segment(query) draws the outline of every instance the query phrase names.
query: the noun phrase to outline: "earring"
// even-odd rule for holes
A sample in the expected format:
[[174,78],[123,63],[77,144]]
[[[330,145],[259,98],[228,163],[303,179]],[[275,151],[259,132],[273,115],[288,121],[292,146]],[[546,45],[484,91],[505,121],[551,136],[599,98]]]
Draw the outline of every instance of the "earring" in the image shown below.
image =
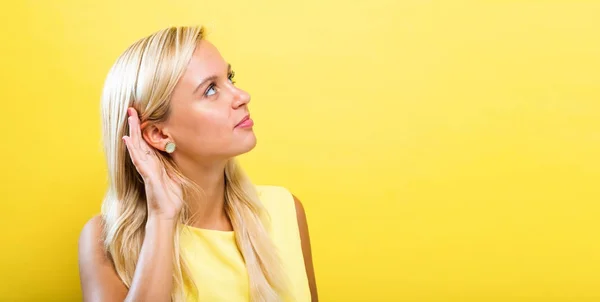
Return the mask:
[[175,143],[173,142],[167,142],[165,146],[165,151],[168,153],[173,153],[175,151],[176,147]]

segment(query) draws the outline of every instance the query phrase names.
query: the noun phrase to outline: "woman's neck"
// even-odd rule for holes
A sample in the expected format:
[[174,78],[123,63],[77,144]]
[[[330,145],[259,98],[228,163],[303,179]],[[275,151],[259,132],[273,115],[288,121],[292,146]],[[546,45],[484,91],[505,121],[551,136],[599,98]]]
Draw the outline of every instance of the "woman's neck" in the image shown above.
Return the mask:
[[226,161],[222,161],[209,164],[200,164],[196,162],[182,162],[178,164],[183,174],[198,185],[202,190],[204,194],[196,200],[189,200],[188,203],[190,218],[189,224],[194,227],[209,229],[228,231],[232,230],[231,223],[225,211],[225,173]]

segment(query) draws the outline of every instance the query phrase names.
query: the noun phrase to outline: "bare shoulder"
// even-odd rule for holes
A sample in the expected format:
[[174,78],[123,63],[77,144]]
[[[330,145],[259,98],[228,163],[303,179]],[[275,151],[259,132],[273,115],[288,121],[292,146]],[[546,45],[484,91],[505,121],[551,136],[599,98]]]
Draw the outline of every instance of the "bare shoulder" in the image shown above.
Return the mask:
[[84,225],[80,234],[78,245],[78,254],[79,272],[83,297],[83,301],[102,301],[119,299],[122,300],[127,295],[127,290],[124,284],[120,280],[112,265],[112,263],[104,249],[103,236],[103,220],[101,216],[97,215],[92,218]]
[[102,224],[102,219],[101,215],[96,215],[89,220],[83,227],[79,237],[79,242],[78,242],[80,257],[82,253],[90,252],[99,248],[103,251]]
[[103,220],[100,214],[91,218],[83,227],[79,236],[78,249],[78,257],[80,269],[80,273],[84,273],[87,268],[94,267],[101,265],[110,265],[110,261],[104,249],[103,230]]

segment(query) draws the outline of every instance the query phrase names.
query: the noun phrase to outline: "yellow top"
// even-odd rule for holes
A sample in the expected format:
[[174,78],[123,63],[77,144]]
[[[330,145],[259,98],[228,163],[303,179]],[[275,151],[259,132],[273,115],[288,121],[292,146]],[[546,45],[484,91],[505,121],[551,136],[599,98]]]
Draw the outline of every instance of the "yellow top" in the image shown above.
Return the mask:
[[[247,271],[243,258],[236,245],[234,232],[210,230],[186,226],[181,234],[181,244],[183,248],[183,255],[188,261],[192,276],[198,288],[198,295],[193,291],[187,291],[187,301],[215,301],[238,302],[249,301],[249,287]],[[292,295],[297,302],[310,301],[310,291],[305,269],[294,201],[290,192],[283,187],[269,186],[256,186],[261,201],[271,217],[270,235],[278,251],[291,284]]]

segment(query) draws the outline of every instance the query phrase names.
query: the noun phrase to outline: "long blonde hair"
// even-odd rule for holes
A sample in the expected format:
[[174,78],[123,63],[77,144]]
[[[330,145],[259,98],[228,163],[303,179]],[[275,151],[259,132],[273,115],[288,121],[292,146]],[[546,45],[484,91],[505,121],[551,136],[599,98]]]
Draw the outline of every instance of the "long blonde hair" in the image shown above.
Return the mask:
[[[166,120],[170,112],[170,100],[175,86],[183,74],[198,44],[204,37],[205,31],[203,27],[191,26],[165,28],[139,40],[126,49],[109,71],[103,91],[101,105],[104,149],[108,168],[109,186],[102,204],[102,213],[104,228],[104,245],[117,273],[126,286],[130,287],[141,248],[148,214],[143,181],[132,163],[125,145],[120,138],[129,133],[126,109],[133,106],[139,113],[142,122],[158,123]],[[249,277],[250,301],[280,301],[288,294],[287,279],[274,245],[266,228],[268,216],[259,199],[254,186],[232,158],[225,168],[225,210],[232,223],[238,247],[245,261]],[[197,290],[179,246],[179,234],[191,217],[189,211],[185,206],[180,215],[178,227],[173,244],[173,282],[172,301],[185,301],[184,290],[189,286]],[[176,176],[182,186],[185,201],[201,195],[202,189],[183,175],[168,153],[154,150],[170,175]]]

